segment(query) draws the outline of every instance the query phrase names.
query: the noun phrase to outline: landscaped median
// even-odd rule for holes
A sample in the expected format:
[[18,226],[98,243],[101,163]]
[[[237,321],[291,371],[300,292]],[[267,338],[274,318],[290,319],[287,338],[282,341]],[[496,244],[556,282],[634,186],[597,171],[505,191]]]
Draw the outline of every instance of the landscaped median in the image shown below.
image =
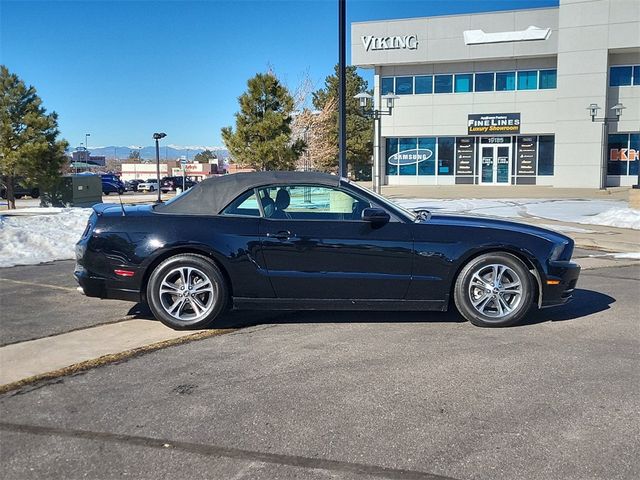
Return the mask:
[[236,329],[220,329],[181,331],[171,330],[157,321],[135,319],[78,330],[43,338],[13,344],[0,347],[0,394],[40,381],[48,380],[86,370],[110,363],[121,361],[143,353],[187,342],[232,332]]

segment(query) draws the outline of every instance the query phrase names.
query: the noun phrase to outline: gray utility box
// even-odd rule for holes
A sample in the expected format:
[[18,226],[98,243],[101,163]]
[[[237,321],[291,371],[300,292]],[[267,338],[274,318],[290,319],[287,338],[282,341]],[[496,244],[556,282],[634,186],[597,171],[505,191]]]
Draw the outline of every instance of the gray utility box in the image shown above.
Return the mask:
[[67,175],[59,178],[57,182],[53,187],[41,192],[41,206],[46,207],[89,207],[102,202],[102,186],[101,177],[97,175]]

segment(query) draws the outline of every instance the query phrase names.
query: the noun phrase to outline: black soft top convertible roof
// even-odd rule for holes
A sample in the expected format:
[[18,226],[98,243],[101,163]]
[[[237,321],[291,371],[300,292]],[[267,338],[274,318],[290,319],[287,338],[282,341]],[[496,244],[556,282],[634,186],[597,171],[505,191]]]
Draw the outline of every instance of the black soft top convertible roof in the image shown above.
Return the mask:
[[250,189],[268,185],[307,184],[316,184],[334,187],[340,186],[340,176],[314,172],[287,172],[265,171],[263,172],[237,173],[206,179],[175,199],[165,204],[159,204],[154,209],[155,213],[166,214],[217,215],[238,196]]

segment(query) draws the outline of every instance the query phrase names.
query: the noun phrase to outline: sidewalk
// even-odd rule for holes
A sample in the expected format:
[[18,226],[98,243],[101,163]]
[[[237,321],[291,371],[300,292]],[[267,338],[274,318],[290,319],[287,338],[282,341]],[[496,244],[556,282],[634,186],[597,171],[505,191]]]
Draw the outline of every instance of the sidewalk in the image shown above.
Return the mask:
[[[426,185],[418,186],[414,185],[402,186],[382,186],[382,194],[389,198],[407,198],[464,199],[479,198],[483,199],[496,198],[544,198],[618,200],[628,201],[630,187],[610,187],[605,190],[576,188],[561,188],[546,186],[528,186],[524,185],[510,186],[455,185],[447,186],[442,185],[434,186]],[[371,182],[357,182],[367,188],[371,188]]]
[[0,392],[12,384],[29,379],[45,379],[94,367],[104,363],[120,360],[137,353],[142,349],[146,351],[164,347],[174,343],[181,343],[181,339],[187,340],[216,335],[231,330],[197,330],[175,331],[154,320],[133,319],[111,324],[97,326],[43,338],[7,345],[0,348]]
[[[410,186],[382,186],[382,195],[394,201],[408,200],[417,198],[442,200],[463,199],[471,200],[478,199],[547,199],[612,201],[614,203],[628,201],[630,187],[613,187],[606,190],[559,188],[543,186],[491,187],[474,185],[436,186]],[[530,216],[503,219],[526,223],[557,230],[573,238],[578,247],[593,249],[613,253],[640,253],[640,231],[626,228],[570,222]],[[370,182],[360,182],[364,187],[371,188]]]

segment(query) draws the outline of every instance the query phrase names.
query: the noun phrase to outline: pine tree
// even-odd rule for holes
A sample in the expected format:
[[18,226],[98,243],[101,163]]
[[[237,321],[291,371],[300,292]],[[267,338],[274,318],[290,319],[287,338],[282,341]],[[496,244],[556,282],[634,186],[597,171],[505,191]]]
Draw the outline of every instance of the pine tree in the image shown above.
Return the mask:
[[[360,171],[369,172],[371,167],[371,157],[373,150],[373,121],[362,114],[358,100],[353,97],[357,94],[368,90],[368,83],[357,72],[356,66],[346,66],[346,103],[347,159],[349,170],[355,173]],[[331,122],[325,122],[329,130],[327,134],[331,144],[336,146],[334,151],[324,148],[325,154],[316,161],[326,171],[337,172],[338,164],[338,110],[339,66],[335,65],[335,75],[325,77],[325,87],[313,93],[313,104],[316,109],[325,113],[329,109],[331,113]]]
[[199,153],[195,155],[194,160],[195,162],[204,163],[209,163],[210,160],[215,160],[217,159],[217,155],[213,152],[209,150],[203,150],[205,151]]
[[28,87],[17,75],[10,73],[6,66],[0,64],[0,176],[6,187],[8,204],[10,209],[16,208],[13,187],[17,176],[22,177],[25,183],[39,185],[41,189],[46,189],[55,182],[66,159],[64,153],[69,144],[63,140],[56,140],[59,134],[56,112],[47,114],[33,86]]
[[240,110],[236,115],[236,128],[234,132],[231,126],[222,129],[222,138],[233,159],[242,166],[263,170],[292,170],[298,158],[304,150],[304,143],[301,139],[293,141],[291,133],[292,112],[294,107],[294,101],[290,93],[271,72],[258,74],[248,81],[248,90],[239,97]]

